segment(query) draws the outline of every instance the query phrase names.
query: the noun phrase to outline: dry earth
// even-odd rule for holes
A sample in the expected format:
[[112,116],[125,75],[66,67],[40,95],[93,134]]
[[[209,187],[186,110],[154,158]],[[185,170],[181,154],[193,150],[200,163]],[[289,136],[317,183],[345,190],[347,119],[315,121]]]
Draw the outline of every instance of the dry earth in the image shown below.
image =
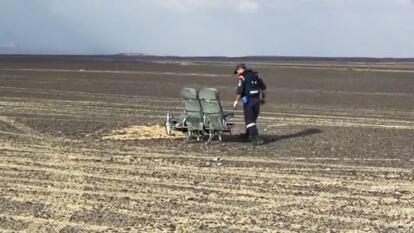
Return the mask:
[[[267,144],[258,148],[238,141],[236,137],[225,137],[225,143],[209,146],[199,143],[183,144],[180,138],[167,138],[162,133],[162,122],[167,111],[181,112],[179,90],[185,86],[199,87],[206,86],[217,87],[221,91],[225,107],[230,107],[235,80],[231,77],[231,64],[224,62],[153,62],[130,59],[114,60],[107,58],[19,57],[0,57],[0,232],[285,232],[414,232],[414,90],[413,63],[325,64],[274,62],[253,62],[269,85],[269,100],[262,110],[260,126]],[[242,130],[241,111],[236,111],[237,132]]]

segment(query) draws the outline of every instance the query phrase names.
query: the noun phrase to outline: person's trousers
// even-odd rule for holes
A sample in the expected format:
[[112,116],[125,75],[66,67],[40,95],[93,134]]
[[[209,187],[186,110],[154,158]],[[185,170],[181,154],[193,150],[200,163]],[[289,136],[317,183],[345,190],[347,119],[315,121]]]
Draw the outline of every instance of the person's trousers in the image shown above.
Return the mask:
[[248,103],[244,105],[243,106],[244,114],[246,129],[246,135],[247,133],[249,137],[257,137],[258,135],[258,131],[256,123],[257,123],[257,119],[259,115],[260,111],[260,98],[258,97],[250,97]]

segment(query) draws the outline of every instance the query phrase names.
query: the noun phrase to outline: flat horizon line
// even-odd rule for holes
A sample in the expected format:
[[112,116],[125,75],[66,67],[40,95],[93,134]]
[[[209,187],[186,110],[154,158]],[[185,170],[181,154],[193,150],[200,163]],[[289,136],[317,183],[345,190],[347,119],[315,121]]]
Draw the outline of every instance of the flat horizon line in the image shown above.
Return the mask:
[[206,59],[210,58],[235,59],[247,59],[251,58],[258,59],[262,58],[265,59],[316,59],[314,60],[332,59],[351,60],[356,59],[379,60],[414,60],[414,56],[412,57],[395,57],[355,56],[310,56],[302,55],[298,56],[280,55],[256,55],[234,56],[217,55],[195,56],[169,55],[155,55],[142,53],[118,53],[104,54],[106,53],[98,54],[56,54],[52,53],[48,54],[28,53],[0,53],[0,56],[28,56],[51,57],[119,57],[142,58],[163,58],[192,59]]

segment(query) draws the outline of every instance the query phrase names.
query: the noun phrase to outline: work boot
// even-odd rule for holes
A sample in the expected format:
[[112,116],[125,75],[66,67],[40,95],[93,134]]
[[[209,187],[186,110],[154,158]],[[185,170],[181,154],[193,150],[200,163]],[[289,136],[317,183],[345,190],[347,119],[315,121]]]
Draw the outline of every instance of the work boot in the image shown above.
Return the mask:
[[257,136],[253,139],[253,142],[252,140],[253,145],[260,146],[258,145],[263,145],[264,143],[264,141],[261,137]]

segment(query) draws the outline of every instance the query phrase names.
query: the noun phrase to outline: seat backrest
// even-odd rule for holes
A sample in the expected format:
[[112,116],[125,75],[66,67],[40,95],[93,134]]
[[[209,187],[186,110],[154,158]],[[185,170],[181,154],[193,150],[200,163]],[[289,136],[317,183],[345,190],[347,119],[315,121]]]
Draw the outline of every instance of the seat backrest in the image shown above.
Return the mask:
[[223,112],[218,91],[214,88],[204,88],[199,91],[199,98],[203,109],[203,113],[206,114],[222,114]]
[[181,96],[184,104],[184,109],[186,117],[186,123],[190,130],[202,130],[203,128],[203,114],[202,107],[199,100],[198,96],[198,92],[197,89],[193,88],[183,88],[181,92]]
[[211,88],[204,88],[199,91],[199,97],[205,119],[205,124],[207,128],[214,130],[223,130],[225,126],[224,127],[223,115],[223,111],[219,95],[217,89]]

